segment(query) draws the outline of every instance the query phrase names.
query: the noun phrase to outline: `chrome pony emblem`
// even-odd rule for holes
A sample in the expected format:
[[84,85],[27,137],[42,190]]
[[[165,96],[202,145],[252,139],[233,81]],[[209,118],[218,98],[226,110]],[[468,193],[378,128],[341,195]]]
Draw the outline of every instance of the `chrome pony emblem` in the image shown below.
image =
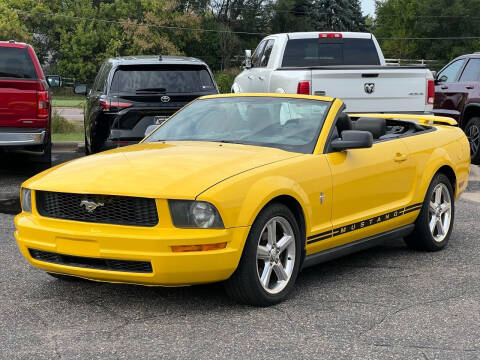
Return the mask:
[[93,213],[98,207],[103,207],[104,205],[104,203],[100,202],[95,202],[87,200],[82,200],[80,203],[80,207],[84,206],[86,211],[89,213]]
[[170,101],[170,97],[168,96],[162,96],[160,99],[161,101],[165,103]]
[[373,93],[375,88],[375,84],[373,83],[365,83],[364,86],[364,90],[367,94],[371,94]]

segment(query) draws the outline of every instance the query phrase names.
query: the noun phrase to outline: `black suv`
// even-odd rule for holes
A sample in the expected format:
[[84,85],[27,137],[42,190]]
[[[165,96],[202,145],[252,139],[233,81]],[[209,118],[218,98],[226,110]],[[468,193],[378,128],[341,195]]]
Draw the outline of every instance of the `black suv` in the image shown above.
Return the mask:
[[96,77],[92,88],[87,92],[87,85],[77,85],[74,93],[86,95],[87,99],[84,115],[85,135],[85,153],[90,154],[112,148],[136,143],[142,139],[148,126],[162,123],[171,115],[188,103],[200,96],[219,93],[213,76],[207,64],[200,60],[189,57],[167,56],[134,56],[108,59],[101,67]]

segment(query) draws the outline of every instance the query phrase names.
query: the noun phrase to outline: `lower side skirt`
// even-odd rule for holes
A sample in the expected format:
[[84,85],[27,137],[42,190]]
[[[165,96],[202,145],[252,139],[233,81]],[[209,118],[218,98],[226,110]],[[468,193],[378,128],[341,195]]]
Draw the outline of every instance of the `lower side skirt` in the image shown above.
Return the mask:
[[413,223],[405,226],[379,234],[333,248],[329,249],[313,254],[306,256],[302,265],[302,269],[342,257],[352,253],[360,251],[379,245],[385,241],[393,239],[401,238],[410,234],[413,230],[415,226]]

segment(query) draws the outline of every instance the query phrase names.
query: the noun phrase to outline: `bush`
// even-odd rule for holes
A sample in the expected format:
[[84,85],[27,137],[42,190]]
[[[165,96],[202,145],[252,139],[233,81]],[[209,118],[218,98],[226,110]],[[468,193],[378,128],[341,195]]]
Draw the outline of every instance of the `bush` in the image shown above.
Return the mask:
[[217,72],[215,73],[215,77],[220,93],[230,93],[235,78],[241,71],[241,69],[235,68],[231,68],[223,71]]
[[63,133],[63,134],[67,133],[71,133],[75,132],[75,128],[74,124],[73,124],[58,114],[56,110],[54,108],[52,112],[51,127],[52,133]]

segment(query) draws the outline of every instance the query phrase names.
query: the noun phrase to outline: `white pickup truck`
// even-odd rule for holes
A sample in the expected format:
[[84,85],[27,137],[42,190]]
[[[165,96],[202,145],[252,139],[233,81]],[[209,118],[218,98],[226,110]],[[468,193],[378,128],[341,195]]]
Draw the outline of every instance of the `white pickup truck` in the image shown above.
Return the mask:
[[383,54],[375,37],[369,33],[341,32],[302,32],[269,35],[262,40],[252,55],[250,50],[246,50],[245,70],[235,78],[231,91],[237,93],[265,93],[295,93],[337,97],[341,98],[347,106],[346,112],[389,112],[412,113],[431,113],[434,100],[434,78],[431,72],[423,66],[387,66]]

